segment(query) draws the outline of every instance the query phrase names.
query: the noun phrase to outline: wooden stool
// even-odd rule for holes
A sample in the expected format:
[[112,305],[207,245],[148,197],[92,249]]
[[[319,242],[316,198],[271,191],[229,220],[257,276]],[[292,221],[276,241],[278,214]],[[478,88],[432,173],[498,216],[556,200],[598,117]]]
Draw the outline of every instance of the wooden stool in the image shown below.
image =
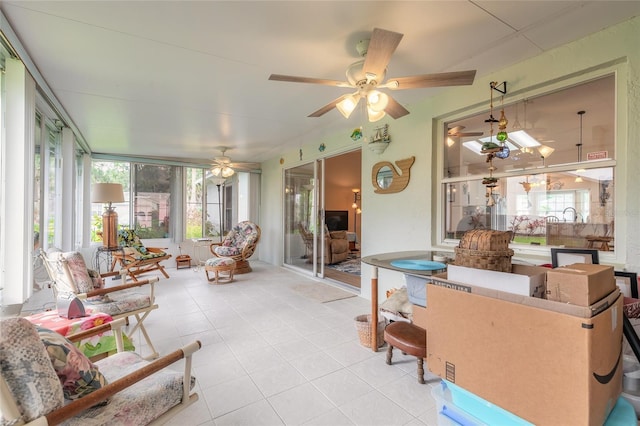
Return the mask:
[[191,257],[188,255],[180,255],[176,257],[176,269],[185,268],[190,268],[191,266]]
[[389,345],[387,352],[386,363],[391,366],[392,352],[395,346],[404,353],[417,357],[417,371],[419,383],[424,384],[424,369],[423,360],[426,356],[426,330],[411,323],[401,321],[397,321],[388,325],[384,331],[384,340]]
[[[233,281],[233,274],[236,267],[236,262],[232,258],[226,257],[215,257],[208,259],[205,263],[205,273],[209,282],[214,281],[216,285],[221,282],[225,282],[227,283]],[[214,277],[210,279],[209,273],[210,271],[214,273]],[[222,272],[227,273],[227,277],[219,275]]]

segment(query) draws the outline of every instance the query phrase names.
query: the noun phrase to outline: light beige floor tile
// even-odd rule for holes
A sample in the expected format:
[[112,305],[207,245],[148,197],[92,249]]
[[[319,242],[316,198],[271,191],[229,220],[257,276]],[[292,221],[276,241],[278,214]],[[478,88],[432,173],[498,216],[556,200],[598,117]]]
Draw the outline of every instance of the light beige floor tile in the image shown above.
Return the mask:
[[379,388],[388,383],[397,380],[408,373],[391,365],[387,365],[384,356],[378,355],[348,366],[349,370],[368,383],[375,388]]
[[306,383],[268,398],[268,400],[282,419],[286,425],[298,425],[324,414],[335,408],[335,407],[322,393],[309,383]]
[[398,426],[406,424],[414,418],[402,408],[375,390],[340,406],[340,410],[355,424],[359,426]]
[[241,378],[229,381],[207,388],[203,389],[202,393],[212,414],[214,419],[223,415],[229,413],[253,403],[262,400],[263,396],[250,378],[246,376]]
[[347,369],[341,369],[317,379],[312,382],[326,397],[339,407],[361,396],[374,390],[371,386]]
[[355,425],[338,409],[334,409],[316,418],[310,420],[303,425],[305,426],[350,426]]
[[343,368],[343,366],[331,357],[323,352],[319,352],[289,361],[298,371],[304,375],[307,380],[313,380]]
[[283,363],[274,367],[263,369],[249,375],[265,397],[270,397],[308,382],[293,366],[287,363]]
[[[266,400],[261,400],[251,404],[217,418],[216,417],[215,424],[217,426],[278,426],[284,424],[275,411]],[[183,423],[185,426],[187,423]]]

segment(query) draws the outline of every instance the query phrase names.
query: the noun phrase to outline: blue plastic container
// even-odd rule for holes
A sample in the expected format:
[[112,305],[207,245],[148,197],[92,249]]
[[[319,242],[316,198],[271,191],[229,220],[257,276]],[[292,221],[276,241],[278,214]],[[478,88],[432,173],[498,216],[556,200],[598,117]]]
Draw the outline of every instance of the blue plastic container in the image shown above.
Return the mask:
[[533,426],[533,424],[494,404],[487,401],[451,382],[443,380],[441,385],[450,391],[453,403],[458,407],[466,412],[471,414],[478,419],[487,424],[494,425],[529,426]]

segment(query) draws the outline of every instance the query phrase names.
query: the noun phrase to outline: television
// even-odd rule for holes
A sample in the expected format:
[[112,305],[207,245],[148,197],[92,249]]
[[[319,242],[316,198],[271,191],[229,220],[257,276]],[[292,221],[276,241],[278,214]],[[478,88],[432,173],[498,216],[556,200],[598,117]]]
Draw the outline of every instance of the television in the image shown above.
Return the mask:
[[348,211],[344,210],[325,210],[325,223],[329,231],[342,231],[340,230],[348,231]]

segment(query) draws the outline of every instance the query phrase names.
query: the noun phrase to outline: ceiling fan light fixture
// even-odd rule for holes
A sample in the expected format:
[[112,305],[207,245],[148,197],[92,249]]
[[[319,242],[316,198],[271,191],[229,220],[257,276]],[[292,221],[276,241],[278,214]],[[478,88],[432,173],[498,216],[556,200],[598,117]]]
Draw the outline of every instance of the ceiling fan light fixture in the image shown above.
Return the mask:
[[368,107],[372,110],[376,112],[384,111],[388,104],[389,99],[388,95],[382,92],[375,90],[371,90],[367,95]]
[[336,109],[347,119],[355,109],[356,105],[358,104],[359,98],[357,98],[353,95],[347,95],[345,98],[336,104]]
[[369,122],[374,122],[378,121],[384,117],[386,116],[386,115],[385,111],[376,111],[369,107],[367,109]]

